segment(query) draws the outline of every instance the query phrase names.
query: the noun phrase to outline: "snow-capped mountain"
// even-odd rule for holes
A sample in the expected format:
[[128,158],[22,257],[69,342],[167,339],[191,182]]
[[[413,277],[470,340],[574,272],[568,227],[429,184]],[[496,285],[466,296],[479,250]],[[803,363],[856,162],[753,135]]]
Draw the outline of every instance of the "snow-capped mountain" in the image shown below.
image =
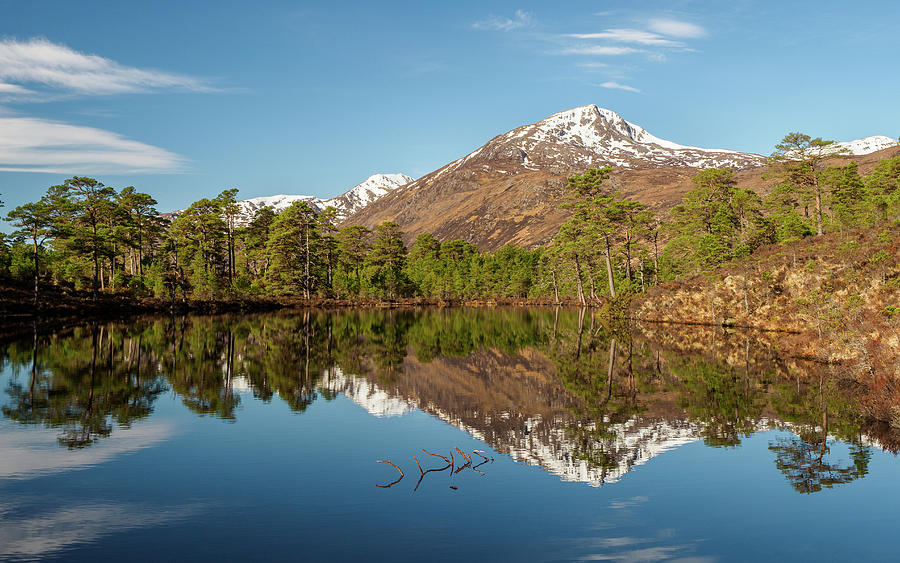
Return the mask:
[[413,181],[413,178],[404,174],[375,174],[338,197],[322,201],[319,205],[320,208],[331,206],[336,208],[340,219],[345,218],[392,191]]
[[548,167],[587,168],[603,166],[612,166],[628,168],[648,168],[670,166],[749,168],[765,164],[766,158],[760,155],[723,149],[707,149],[682,145],[656,137],[641,127],[625,120],[618,113],[593,105],[588,105],[557,113],[536,123],[519,127],[496,137],[482,147],[438,171],[437,177],[456,170],[465,165],[480,164],[489,168],[496,167],[504,173],[514,172],[516,168],[535,170]]
[[237,202],[240,208],[241,220],[242,223],[248,222],[258,210],[264,207],[269,207],[278,214],[294,203],[300,201],[306,202],[317,209],[320,209],[320,204],[323,200],[314,196],[298,195],[289,195],[282,194],[278,195],[257,197]]
[[[258,210],[264,207],[269,207],[278,214],[296,202],[303,201],[319,211],[331,206],[336,208],[338,221],[342,220],[388,193],[414,180],[413,178],[404,174],[375,174],[346,192],[336,197],[328,199],[305,195],[293,195],[283,194],[257,197],[239,201],[240,214],[237,220],[238,225],[246,225]],[[180,210],[164,215],[173,220],[184,210]]]
[[[616,112],[593,105],[586,105],[557,113],[535,123],[521,126],[495,137],[475,150],[385,196],[354,215],[353,221],[371,227],[388,220],[400,224],[410,244],[419,233],[428,232],[442,239],[464,239],[486,249],[496,249],[510,242],[526,247],[547,243],[568,215],[560,210],[567,178],[595,167],[612,166],[613,172],[607,184],[610,189],[649,205],[660,213],[676,205],[692,185],[690,180],[699,168],[722,167],[735,170],[738,184],[763,192],[768,188],[759,184],[767,156],[718,148],[710,149],[684,145],[655,136],[642,127],[626,120]],[[892,138],[877,136],[833,145],[839,156],[863,156],[899,145]]]

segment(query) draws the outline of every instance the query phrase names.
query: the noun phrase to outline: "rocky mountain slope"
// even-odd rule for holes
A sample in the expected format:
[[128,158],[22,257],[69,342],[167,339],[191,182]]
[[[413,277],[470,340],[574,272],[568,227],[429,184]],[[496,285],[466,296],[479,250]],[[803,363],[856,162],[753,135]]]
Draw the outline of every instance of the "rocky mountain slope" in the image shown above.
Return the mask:
[[[611,187],[660,211],[670,208],[691,187],[690,179],[699,168],[726,167],[735,169],[742,185],[764,191],[768,188],[760,177],[766,162],[765,156],[722,149],[706,149],[682,145],[659,138],[609,110],[589,105],[555,114],[537,123],[520,127],[494,138],[473,152],[395,191],[355,213],[346,221],[372,227],[384,221],[396,221],[405,230],[409,242],[422,232],[430,232],[443,239],[465,239],[487,249],[495,249],[509,242],[525,246],[541,245],[547,242],[568,215],[557,207],[562,200],[566,178],[594,167],[614,166]],[[840,144],[846,155],[870,155],[897,152],[897,142],[887,137],[871,137]]]

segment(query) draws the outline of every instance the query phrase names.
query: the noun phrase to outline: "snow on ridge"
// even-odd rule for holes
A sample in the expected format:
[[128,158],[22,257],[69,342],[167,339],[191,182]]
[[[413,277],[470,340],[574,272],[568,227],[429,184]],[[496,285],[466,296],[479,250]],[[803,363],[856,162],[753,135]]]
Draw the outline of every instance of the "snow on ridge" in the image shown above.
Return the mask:
[[[521,156],[520,165],[527,170],[537,170],[541,161],[546,165],[555,163],[592,167],[610,165],[629,168],[645,163],[656,166],[727,167],[745,168],[764,165],[767,159],[761,155],[725,149],[711,149],[682,145],[655,136],[640,126],[627,121],[614,111],[592,104],[561,111],[535,123],[521,126],[497,136],[483,146],[436,171],[429,178],[433,181],[449,172],[457,170],[477,157],[482,159],[486,153],[489,159],[496,155]],[[482,167],[488,171],[493,167],[488,163]]]
[[857,156],[865,155],[888,148],[900,145],[898,140],[882,135],[876,135],[845,142],[837,142],[826,147],[826,152],[839,152]]
[[[762,160],[762,155],[754,155],[726,149],[712,149],[683,145],[654,136],[641,126],[627,121],[614,111],[591,104],[557,113],[535,124],[535,128],[542,132],[552,134],[561,131],[580,138],[584,146],[600,154],[610,153],[610,149],[623,151],[638,155],[639,153],[633,150],[633,145],[654,145],[672,151],[693,151],[750,156],[757,156]],[[606,124],[605,129],[610,129],[626,138],[625,142],[607,139],[600,135],[596,123],[600,119]]]
[[[393,174],[374,174],[341,195],[328,199],[323,199],[315,196],[305,195],[282,194],[256,197],[237,201],[240,211],[236,222],[240,226],[246,226],[258,210],[264,207],[269,207],[276,213],[280,213],[298,201],[306,202],[319,212],[329,206],[335,207],[338,211],[337,218],[341,220],[390,192],[413,181],[413,177],[403,174],[395,173]],[[175,218],[185,210],[179,210],[170,214]]]
[[321,202],[320,208],[331,206],[337,209],[339,219],[343,219],[390,192],[413,181],[415,179],[405,174],[376,174],[371,176],[341,195]]

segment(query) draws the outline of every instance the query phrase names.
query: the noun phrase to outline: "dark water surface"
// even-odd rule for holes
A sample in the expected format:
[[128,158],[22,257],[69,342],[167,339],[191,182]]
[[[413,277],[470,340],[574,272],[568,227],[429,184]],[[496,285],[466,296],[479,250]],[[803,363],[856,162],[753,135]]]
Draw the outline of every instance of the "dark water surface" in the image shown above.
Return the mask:
[[[659,560],[896,560],[900,473],[892,431],[867,424],[854,383],[838,371],[782,357],[766,341],[744,334],[660,326],[613,332],[578,310],[460,310],[356,312],[137,320],[130,324],[89,324],[53,334],[40,331],[0,347],[0,560],[476,560],[480,561]],[[421,449],[453,459],[451,466]]]

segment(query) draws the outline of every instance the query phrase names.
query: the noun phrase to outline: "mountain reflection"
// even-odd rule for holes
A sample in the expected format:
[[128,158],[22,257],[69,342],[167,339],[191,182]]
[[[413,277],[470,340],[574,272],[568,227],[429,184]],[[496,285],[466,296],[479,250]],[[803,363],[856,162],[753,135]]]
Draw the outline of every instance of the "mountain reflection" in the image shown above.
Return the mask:
[[[832,369],[778,355],[764,337],[693,327],[654,326],[611,329],[585,310],[451,309],[447,310],[306,312],[291,314],[141,319],[130,323],[95,324],[46,335],[35,329],[31,338],[6,344],[1,353],[10,376],[2,408],[3,416],[18,423],[57,429],[59,444],[71,449],[85,448],[152,414],[155,400],[168,389],[192,412],[234,422],[240,415],[242,388],[264,403],[278,399],[300,414],[316,401],[343,394],[376,416],[398,416],[417,408],[459,428],[514,459],[543,466],[561,478],[597,486],[616,481],[634,467],[683,444],[700,440],[710,447],[736,447],[750,434],[771,428],[789,429],[795,437],[775,439],[770,445],[774,464],[795,490],[808,494],[866,476],[873,438],[854,399],[852,382]],[[832,459],[836,441],[847,444],[849,459]]]

